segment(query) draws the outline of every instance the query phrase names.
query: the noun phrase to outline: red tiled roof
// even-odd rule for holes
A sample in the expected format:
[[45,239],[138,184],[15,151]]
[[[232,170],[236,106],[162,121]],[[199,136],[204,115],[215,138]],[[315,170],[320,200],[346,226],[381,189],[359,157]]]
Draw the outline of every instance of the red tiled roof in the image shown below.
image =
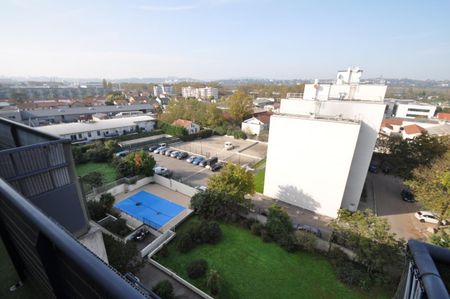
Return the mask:
[[269,124],[270,122],[270,116],[273,114],[269,112],[263,112],[261,113],[255,113],[254,116],[256,118],[260,121],[265,124]]
[[439,112],[438,114],[437,112],[437,118],[443,120],[450,120],[450,113]]
[[423,128],[415,124],[414,124],[403,127],[406,134],[416,134],[425,132],[427,131]]
[[175,120],[172,124],[173,125],[179,126],[186,127],[192,124],[192,121],[188,120],[180,119]]
[[403,119],[399,118],[386,118],[388,119],[383,119],[382,124],[381,122],[381,127],[387,127],[392,129],[393,124],[394,125],[398,125],[398,126],[402,125],[403,121]]

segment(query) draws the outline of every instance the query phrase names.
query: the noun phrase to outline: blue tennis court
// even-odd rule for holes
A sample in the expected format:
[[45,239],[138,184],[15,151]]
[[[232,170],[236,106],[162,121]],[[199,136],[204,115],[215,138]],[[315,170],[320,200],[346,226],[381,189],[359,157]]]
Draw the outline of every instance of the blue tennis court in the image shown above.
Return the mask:
[[131,216],[156,229],[160,228],[187,208],[184,207],[159,197],[155,195],[144,191],[141,191],[114,205],[114,207]]

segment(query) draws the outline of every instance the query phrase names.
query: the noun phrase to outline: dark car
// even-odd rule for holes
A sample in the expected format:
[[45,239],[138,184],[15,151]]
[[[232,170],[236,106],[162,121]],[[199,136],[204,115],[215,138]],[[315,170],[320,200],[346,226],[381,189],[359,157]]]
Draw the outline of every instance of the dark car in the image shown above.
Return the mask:
[[179,160],[186,159],[188,157],[188,153],[186,152],[179,152],[177,156],[175,157]]
[[369,168],[369,172],[373,173],[377,173],[378,172],[378,168],[377,165],[373,164],[370,164]]
[[199,166],[206,167],[210,166],[218,161],[218,158],[216,157],[211,157],[211,158],[204,160],[199,163]]
[[192,164],[197,165],[198,165],[204,160],[206,159],[203,157],[198,157],[193,160]]
[[402,200],[406,201],[407,202],[415,202],[415,197],[413,193],[410,189],[409,189],[406,188],[401,191],[401,196]]
[[296,224],[295,226],[294,224],[294,229],[303,231],[314,234],[315,235],[320,238],[322,235],[321,231],[319,228],[306,224],[302,225],[300,224]]
[[151,146],[148,148],[149,152],[153,152],[161,146],[157,145],[154,145],[152,146]]
[[224,163],[220,162],[219,162],[217,163],[216,163],[210,166],[210,170],[214,172],[219,171],[222,167],[223,169]]

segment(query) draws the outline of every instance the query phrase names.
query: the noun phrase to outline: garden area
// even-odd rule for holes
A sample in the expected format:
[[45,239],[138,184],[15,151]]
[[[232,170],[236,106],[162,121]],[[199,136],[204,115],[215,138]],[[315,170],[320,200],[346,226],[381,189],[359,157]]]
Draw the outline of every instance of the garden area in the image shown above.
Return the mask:
[[202,278],[193,279],[189,277],[187,268],[192,261],[202,259],[206,260],[209,268],[216,270],[220,276],[221,288],[217,298],[387,298],[390,296],[379,296],[350,289],[338,280],[330,262],[322,255],[300,251],[292,253],[286,251],[275,243],[267,243],[250,231],[240,227],[236,224],[219,224],[223,234],[222,240],[215,245],[209,244],[202,244],[185,253],[180,253],[177,249],[177,239],[201,221],[199,217],[192,217],[177,230],[177,237],[168,245],[166,253],[161,252],[156,258],[158,262],[172,270],[182,277],[203,290],[207,290],[206,279]]
[[265,172],[265,168],[259,171],[258,171],[254,177],[255,189],[256,192],[263,193],[264,191],[264,186]]
[[83,177],[88,174],[94,172],[98,172],[102,174],[104,184],[114,181],[117,179],[117,172],[113,165],[111,163],[101,162],[89,162],[85,164],[77,164],[76,167],[76,171],[78,176]]

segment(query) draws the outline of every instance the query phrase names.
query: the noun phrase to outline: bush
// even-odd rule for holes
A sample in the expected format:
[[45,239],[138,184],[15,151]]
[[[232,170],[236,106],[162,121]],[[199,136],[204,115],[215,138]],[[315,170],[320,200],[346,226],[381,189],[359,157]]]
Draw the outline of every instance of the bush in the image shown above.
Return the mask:
[[188,233],[183,233],[185,234],[181,234],[178,238],[178,241],[176,245],[177,249],[182,253],[186,253],[193,249],[196,245],[192,238],[192,236]]
[[272,240],[272,239],[267,229],[266,228],[262,228],[260,232],[261,233],[261,237],[264,243],[265,242],[271,242]]
[[104,227],[108,230],[114,233],[119,236],[124,237],[131,233],[131,229],[126,225],[126,221],[123,219],[121,218],[117,219],[118,220],[108,222]]
[[259,223],[259,221],[257,219],[253,218],[243,218],[241,223],[242,227],[247,229],[251,229],[252,225],[255,223]]
[[173,286],[172,285],[168,280],[165,280],[161,281],[156,285],[152,288],[152,291],[158,295],[162,299],[170,299],[174,298]]
[[256,222],[252,224],[251,228],[250,228],[252,233],[255,235],[259,236],[261,235],[261,231],[263,227],[262,223]]
[[200,260],[195,260],[191,262],[188,266],[187,271],[189,277],[195,279],[201,277],[205,275],[208,268],[208,266],[207,261],[203,259],[198,259]]
[[240,130],[237,130],[233,132],[233,137],[236,139],[245,139],[243,140],[247,139],[247,135],[245,134],[246,133]]
[[207,222],[207,223],[203,225],[202,234],[202,238],[203,242],[211,244],[216,244],[222,240],[223,234],[219,224],[216,222]]
[[296,239],[296,242],[299,247],[300,248],[308,252],[314,252],[316,248],[317,241],[317,237],[314,235],[310,233],[302,231],[298,231],[295,235]]
[[207,285],[211,293],[211,294],[216,295],[219,293],[220,289],[220,276],[218,272],[214,270],[211,270],[208,276],[207,281]]
[[106,213],[113,214],[112,209],[115,199],[113,195],[109,193],[106,193],[102,194],[99,201],[89,201],[87,204],[88,209],[90,217],[95,221],[98,221],[106,217]]
[[138,272],[144,265],[144,260],[140,257],[140,253],[138,250],[135,242],[127,242],[126,244],[116,240],[111,236],[103,233],[103,238],[105,247],[109,262],[109,264],[122,274],[129,272],[134,273]]
[[267,220],[266,227],[268,232],[273,240],[280,244],[285,241],[288,236],[293,230],[292,224],[290,219],[287,213],[281,207],[277,205],[273,205],[273,206],[269,208],[269,214]]
[[294,235],[293,234],[290,234],[286,235],[281,239],[279,241],[280,246],[284,249],[289,252],[294,252],[298,250],[298,246]]

